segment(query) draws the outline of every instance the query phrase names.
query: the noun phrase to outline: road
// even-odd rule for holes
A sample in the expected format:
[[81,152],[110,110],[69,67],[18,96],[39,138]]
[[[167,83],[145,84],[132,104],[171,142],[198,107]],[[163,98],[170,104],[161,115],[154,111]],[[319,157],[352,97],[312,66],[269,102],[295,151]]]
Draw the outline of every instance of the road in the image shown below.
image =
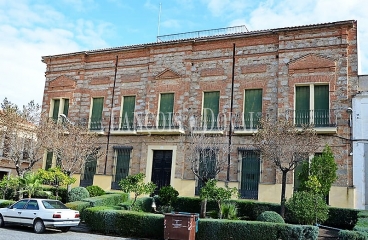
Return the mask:
[[87,233],[70,231],[66,233],[62,233],[61,231],[55,230],[47,229],[45,233],[39,234],[34,233],[32,228],[27,227],[15,226],[7,226],[0,229],[0,240],[16,240],[20,239],[31,240],[85,240],[117,240],[115,239],[124,240],[133,240],[135,239],[117,237],[107,236]]

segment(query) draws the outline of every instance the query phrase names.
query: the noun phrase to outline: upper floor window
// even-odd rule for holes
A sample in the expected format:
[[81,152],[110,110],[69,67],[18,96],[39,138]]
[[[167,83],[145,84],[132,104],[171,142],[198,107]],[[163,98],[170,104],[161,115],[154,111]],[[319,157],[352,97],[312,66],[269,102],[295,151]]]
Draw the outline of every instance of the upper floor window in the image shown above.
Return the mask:
[[202,119],[203,123],[203,127],[208,130],[212,130],[218,128],[219,106],[220,91],[215,91],[213,92],[204,92],[203,102],[203,106],[202,115],[203,115]]
[[98,98],[92,98],[92,105],[90,117],[90,130],[101,130],[102,128],[102,117],[104,98],[102,97]]
[[244,104],[244,129],[256,129],[258,125],[260,119],[262,115],[262,89],[247,89],[246,91],[245,89]]
[[313,124],[317,127],[328,126],[330,125],[329,94],[329,85],[317,85],[311,84],[307,86],[296,86],[295,93],[295,124],[298,125],[309,124]]
[[174,99],[174,93],[164,93],[160,95],[160,101],[158,117],[158,127],[161,128],[171,128],[173,124],[172,121],[173,117]]
[[123,99],[123,103],[121,119],[121,129],[124,130],[133,130],[134,128],[134,119],[135,103],[136,97],[134,96],[124,96]]
[[58,121],[60,114],[65,114],[63,115],[68,116],[69,106],[69,99],[63,98],[59,99],[53,99],[51,103],[50,114],[50,118],[51,116],[54,121]]

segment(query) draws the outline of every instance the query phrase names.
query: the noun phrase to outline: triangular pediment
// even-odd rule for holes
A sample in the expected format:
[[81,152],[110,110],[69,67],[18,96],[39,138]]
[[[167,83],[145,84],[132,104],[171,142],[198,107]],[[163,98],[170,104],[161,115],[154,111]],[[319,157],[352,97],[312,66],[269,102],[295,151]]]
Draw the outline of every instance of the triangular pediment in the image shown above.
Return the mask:
[[168,68],[156,75],[155,79],[171,79],[180,78],[181,76],[176,72]]
[[51,81],[49,85],[50,90],[71,89],[74,89],[76,85],[76,82],[70,78],[64,75],[63,75],[61,76],[60,76]]
[[307,55],[302,57],[294,60],[289,63],[289,70],[293,70],[310,69],[327,68],[331,68],[336,66],[336,62],[335,61],[328,58],[319,56],[315,54],[309,54]]

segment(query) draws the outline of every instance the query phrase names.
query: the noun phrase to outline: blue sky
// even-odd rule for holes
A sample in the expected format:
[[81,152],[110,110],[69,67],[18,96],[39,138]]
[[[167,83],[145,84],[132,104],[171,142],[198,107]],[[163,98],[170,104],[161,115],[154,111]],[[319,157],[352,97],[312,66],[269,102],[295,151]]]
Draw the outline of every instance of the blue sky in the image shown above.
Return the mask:
[[[362,0],[51,0],[0,0],[0,102],[6,97],[20,106],[34,100],[41,105],[45,78],[45,65],[41,61],[42,56],[87,50],[155,42],[158,33],[162,35],[220,28],[234,26],[245,25],[250,31],[322,23],[345,20],[358,20],[358,25],[360,74],[368,74],[368,0]],[[160,28],[158,32],[158,23],[161,2]]]

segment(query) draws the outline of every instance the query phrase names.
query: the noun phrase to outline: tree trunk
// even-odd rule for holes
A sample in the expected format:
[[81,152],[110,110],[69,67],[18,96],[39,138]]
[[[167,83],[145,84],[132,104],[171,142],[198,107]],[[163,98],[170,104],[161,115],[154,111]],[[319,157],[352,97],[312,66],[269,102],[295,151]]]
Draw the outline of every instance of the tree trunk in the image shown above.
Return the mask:
[[200,218],[206,218],[206,211],[207,199],[203,199],[201,203]]
[[282,170],[282,182],[281,199],[281,207],[280,214],[284,219],[285,215],[285,210],[286,196],[285,198],[286,190],[286,180],[287,180],[286,176],[288,171]]

